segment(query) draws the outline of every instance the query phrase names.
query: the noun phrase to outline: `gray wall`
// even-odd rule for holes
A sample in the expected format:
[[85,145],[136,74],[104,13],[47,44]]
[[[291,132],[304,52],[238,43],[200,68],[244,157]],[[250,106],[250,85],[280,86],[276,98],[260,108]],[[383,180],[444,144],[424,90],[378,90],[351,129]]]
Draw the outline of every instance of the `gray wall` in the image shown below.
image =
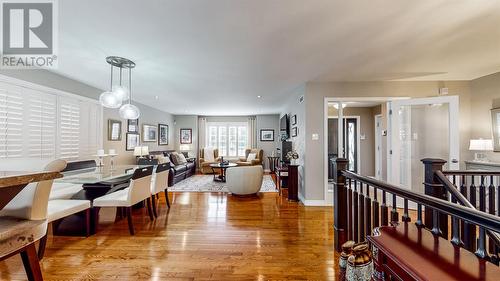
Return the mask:
[[[324,200],[324,181],[325,177],[323,167],[324,156],[327,152],[324,149],[324,102],[326,97],[424,97],[437,96],[440,87],[448,87],[450,95],[460,95],[460,144],[461,160],[469,159],[468,143],[470,136],[471,106],[470,108],[471,93],[469,81],[445,81],[447,82],[433,81],[411,82],[397,82],[310,82],[306,84],[306,150],[305,154],[307,155],[305,168],[306,182],[305,181],[307,199],[316,200]],[[318,141],[311,140],[311,134],[319,134],[320,137]]]
[[[292,114],[297,116],[297,124],[298,132],[297,137],[290,137],[289,141],[292,141],[292,147],[299,155],[298,164],[300,165],[298,169],[299,175],[299,197],[302,201],[313,197],[307,193],[314,189],[311,189],[306,188],[306,174],[309,170],[308,166],[311,169],[323,169],[323,162],[311,162],[308,158],[306,151],[306,114],[305,110],[307,101],[307,97],[305,95],[305,85],[303,85],[294,90],[289,96],[288,100],[285,103],[280,117],[288,113],[291,119]],[[299,98],[304,95],[304,100],[300,103]],[[293,127],[290,123],[290,130]]]
[[[141,136],[141,145],[148,146],[150,151],[165,150],[171,150],[175,148],[174,133],[174,120],[171,114],[158,110],[142,104],[134,103],[138,106],[141,112],[141,116],[139,118],[139,129]],[[103,111],[103,126],[104,130],[103,137],[103,147],[106,152],[110,149],[115,149],[118,155],[115,159],[117,164],[136,164],[135,157],[133,155],[133,151],[126,151],[126,140],[127,120],[120,118],[118,111],[118,109],[111,109],[105,108]],[[168,125],[169,127],[168,145],[158,145],[158,142],[142,142],[142,125],[146,124],[158,126],[159,123]],[[122,137],[121,141],[108,141],[108,119],[122,120]]]
[[192,129],[192,144],[190,144],[190,153],[198,158],[198,115],[174,115],[175,124],[175,128],[173,132],[174,136],[175,136],[174,140],[175,144],[175,150],[180,151],[180,129]]
[[[268,161],[267,156],[271,156],[272,152],[277,150],[275,149],[279,147],[280,142],[279,141],[279,115],[278,114],[274,115],[256,115],[257,141],[257,147],[263,149],[263,153],[264,169],[269,169],[269,165]],[[274,130],[274,142],[260,141],[260,131],[263,129],[270,129]]]

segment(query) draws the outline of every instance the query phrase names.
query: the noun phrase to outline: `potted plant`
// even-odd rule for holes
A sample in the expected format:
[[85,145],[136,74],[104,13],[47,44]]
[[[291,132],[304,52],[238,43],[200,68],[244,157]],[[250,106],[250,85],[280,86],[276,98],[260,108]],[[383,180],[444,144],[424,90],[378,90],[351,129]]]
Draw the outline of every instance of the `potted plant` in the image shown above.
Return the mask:
[[297,159],[299,158],[299,154],[296,151],[292,150],[293,151],[290,151],[286,154],[286,158],[289,160],[292,165],[296,165],[297,163]]

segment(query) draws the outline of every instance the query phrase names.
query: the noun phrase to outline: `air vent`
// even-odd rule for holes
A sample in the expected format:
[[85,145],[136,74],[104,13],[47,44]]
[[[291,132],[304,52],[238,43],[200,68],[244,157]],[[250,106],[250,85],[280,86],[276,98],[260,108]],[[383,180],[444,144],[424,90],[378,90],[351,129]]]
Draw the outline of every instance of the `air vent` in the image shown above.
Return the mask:
[[302,94],[299,98],[299,103],[302,103],[304,101],[304,97]]

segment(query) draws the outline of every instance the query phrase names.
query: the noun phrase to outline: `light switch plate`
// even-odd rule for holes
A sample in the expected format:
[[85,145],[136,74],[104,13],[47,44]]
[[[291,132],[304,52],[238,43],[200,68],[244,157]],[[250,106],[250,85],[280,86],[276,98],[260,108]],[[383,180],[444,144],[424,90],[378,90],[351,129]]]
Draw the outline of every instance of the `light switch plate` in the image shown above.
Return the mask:
[[315,133],[313,133],[312,136],[312,140],[319,140],[319,134]]

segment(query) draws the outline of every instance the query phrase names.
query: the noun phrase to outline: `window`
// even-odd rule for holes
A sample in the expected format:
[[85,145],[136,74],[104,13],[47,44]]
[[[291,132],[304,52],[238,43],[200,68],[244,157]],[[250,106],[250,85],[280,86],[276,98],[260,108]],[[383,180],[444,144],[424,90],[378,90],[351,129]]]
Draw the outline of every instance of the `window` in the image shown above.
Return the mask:
[[219,152],[219,156],[228,157],[232,157],[245,156],[245,151],[248,147],[248,126],[246,122],[208,122],[206,132],[206,145],[209,147],[218,148]]
[[91,159],[102,143],[102,110],[99,104],[95,101],[74,95],[52,90],[34,85],[25,86],[23,82],[15,82],[15,83],[0,81],[0,158],[61,158],[66,160]]

